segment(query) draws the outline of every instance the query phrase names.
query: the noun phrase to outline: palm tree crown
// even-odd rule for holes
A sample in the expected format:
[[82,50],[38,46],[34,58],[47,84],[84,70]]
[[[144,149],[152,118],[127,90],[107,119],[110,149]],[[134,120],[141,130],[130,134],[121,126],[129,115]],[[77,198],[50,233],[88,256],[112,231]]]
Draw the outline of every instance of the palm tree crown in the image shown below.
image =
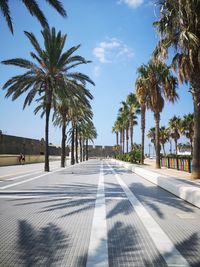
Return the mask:
[[[23,74],[18,75],[11,78],[4,84],[3,89],[7,89],[6,97],[12,96],[12,100],[14,100],[24,93],[28,94],[25,99],[23,108],[32,103],[36,96],[40,95],[40,101],[42,101],[46,116],[45,141],[46,141],[45,170],[49,171],[48,150],[48,139],[49,117],[51,108],[55,105],[55,100],[58,94],[62,91],[62,94],[66,97],[70,97],[74,95],[81,100],[83,93],[90,97],[90,92],[82,87],[88,82],[94,85],[93,81],[87,76],[78,72],[70,72],[73,68],[81,64],[86,64],[90,62],[78,55],[73,55],[81,45],[75,46],[63,52],[66,39],[66,34],[62,35],[60,31],[57,34],[55,28],[50,29],[46,28],[41,32],[44,39],[44,48],[41,48],[36,38],[33,33],[25,32],[25,34],[28,38],[36,51],[30,53],[35,62],[20,58],[16,58],[8,60],[2,61],[2,64],[18,66],[28,70]],[[81,86],[83,90],[79,90]]]
[[[49,27],[48,24],[47,20],[37,1],[38,0],[21,0],[21,1],[32,16],[35,16],[40,23],[43,27]],[[12,17],[11,19],[10,9],[9,5],[8,0],[1,0],[0,3],[0,11],[1,11],[3,15],[12,34],[13,34],[14,30],[13,29]],[[58,13],[64,17],[68,16],[67,15],[65,10],[62,4],[59,0],[46,0],[46,2],[52,6]]]

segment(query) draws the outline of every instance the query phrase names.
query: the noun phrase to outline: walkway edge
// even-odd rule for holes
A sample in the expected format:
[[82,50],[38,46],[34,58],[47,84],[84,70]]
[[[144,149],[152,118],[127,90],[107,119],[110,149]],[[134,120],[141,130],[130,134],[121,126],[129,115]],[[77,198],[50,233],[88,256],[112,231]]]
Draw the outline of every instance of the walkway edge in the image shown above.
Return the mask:
[[162,175],[158,173],[151,171],[130,163],[119,161],[120,160],[111,159],[111,161],[116,163],[121,166],[122,166],[131,171],[141,176],[147,180],[170,192],[180,198],[190,203],[199,208],[200,208],[200,189],[195,186],[188,184],[182,179],[166,175]]

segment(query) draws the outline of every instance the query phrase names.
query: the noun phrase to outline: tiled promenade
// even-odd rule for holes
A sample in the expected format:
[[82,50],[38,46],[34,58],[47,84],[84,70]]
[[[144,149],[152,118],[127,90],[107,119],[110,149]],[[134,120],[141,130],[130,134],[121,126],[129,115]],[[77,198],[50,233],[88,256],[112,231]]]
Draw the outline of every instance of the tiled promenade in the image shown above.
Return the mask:
[[200,209],[178,198],[138,175],[131,172],[108,160],[91,160],[91,161],[62,169],[55,163],[50,173],[43,173],[39,164],[30,165],[0,168],[0,266],[53,266],[84,267],[163,267],[167,266],[174,267],[200,267]]

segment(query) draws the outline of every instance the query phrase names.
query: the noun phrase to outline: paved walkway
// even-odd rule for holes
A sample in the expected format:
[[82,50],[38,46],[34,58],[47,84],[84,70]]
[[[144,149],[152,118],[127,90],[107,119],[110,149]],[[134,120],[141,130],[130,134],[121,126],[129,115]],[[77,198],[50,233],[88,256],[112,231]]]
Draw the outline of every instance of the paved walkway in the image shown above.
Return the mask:
[[27,173],[18,178],[13,173],[0,183],[0,266],[56,266],[79,267],[173,267],[200,267],[200,210],[139,176],[108,160],[92,160],[87,162],[73,166],[69,166],[64,169],[57,168],[50,173]]

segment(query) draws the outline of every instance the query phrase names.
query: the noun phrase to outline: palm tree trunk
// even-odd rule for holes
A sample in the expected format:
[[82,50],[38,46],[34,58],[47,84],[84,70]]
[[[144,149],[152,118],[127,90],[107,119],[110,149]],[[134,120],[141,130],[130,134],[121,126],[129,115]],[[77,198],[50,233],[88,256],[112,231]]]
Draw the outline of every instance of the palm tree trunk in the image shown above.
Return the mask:
[[120,133],[120,154],[124,153],[123,152],[123,133],[121,128]]
[[146,109],[145,105],[142,105],[141,108],[141,128],[142,134],[141,149],[141,164],[144,164],[144,148],[145,132],[145,113]]
[[78,163],[78,128],[76,124],[75,129],[75,149],[76,153],[75,160],[76,158],[76,163]]
[[50,171],[49,164],[49,119],[51,107],[51,104],[47,103],[46,106],[46,116],[45,131],[45,165],[44,170],[48,172]]
[[122,154],[124,154],[125,140],[125,131],[123,128],[122,133]]
[[129,151],[128,147],[129,145],[129,128],[127,125],[126,130],[126,153],[130,152]]
[[84,161],[83,160],[83,150],[82,139],[80,136],[79,140],[80,152],[80,162]]
[[75,129],[74,131],[74,125],[72,125],[72,130],[71,145],[71,165],[74,165],[75,164],[74,153],[74,138],[75,132],[74,134]]
[[88,146],[88,139],[86,139],[86,160],[88,160],[88,153],[89,155]]
[[193,155],[193,138],[190,138],[190,143],[191,155]]
[[62,127],[62,135],[61,150],[61,167],[65,167],[65,155],[66,157],[65,153],[66,155],[65,149],[66,133],[66,123],[64,119]]
[[[196,89],[196,93],[193,93],[194,107],[194,130],[193,145],[192,164],[192,175],[191,175],[193,179],[200,179],[200,103],[200,88],[198,88],[199,90],[197,91]],[[200,84],[200,80],[199,83],[197,84]],[[194,85],[193,88],[195,88]]]
[[118,147],[119,144],[119,132],[116,132],[116,143]]
[[177,155],[178,146],[177,143],[177,139],[174,139],[175,143],[175,154]]
[[132,151],[133,143],[133,122],[131,119],[130,124],[130,137],[131,149]]
[[164,143],[162,145],[164,155],[166,155]]
[[154,113],[155,122],[156,126],[155,124],[156,128],[155,126],[156,130],[155,132],[156,136],[156,168],[161,168],[160,163],[160,134],[159,130],[160,130],[159,124],[160,120],[160,114],[161,113],[158,112]]

